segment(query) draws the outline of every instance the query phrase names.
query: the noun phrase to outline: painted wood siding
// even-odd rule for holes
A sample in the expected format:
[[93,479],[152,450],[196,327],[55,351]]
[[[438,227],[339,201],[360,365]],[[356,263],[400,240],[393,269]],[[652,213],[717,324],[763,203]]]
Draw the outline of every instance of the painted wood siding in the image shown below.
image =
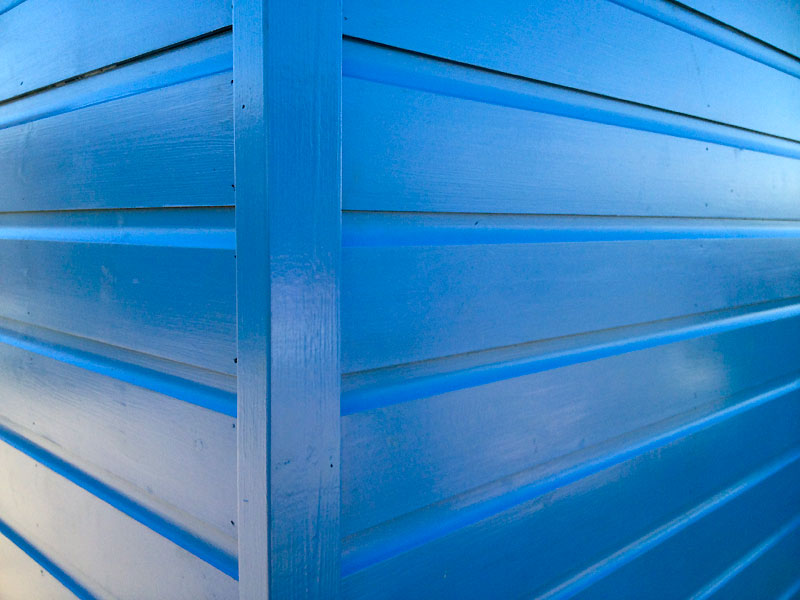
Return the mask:
[[0,3],[0,599],[105,598],[237,598],[236,353],[231,5],[226,1],[172,2],[113,0],[104,2],[30,0]]
[[141,0],[0,0],[0,600],[61,599],[468,598],[799,598],[800,582],[800,7],[795,0],[502,0],[344,0],[344,4],[314,0]]
[[790,598],[800,587],[800,248],[800,7],[794,2],[689,2],[690,6],[657,0],[407,1],[345,0],[343,9],[342,510],[343,598]]

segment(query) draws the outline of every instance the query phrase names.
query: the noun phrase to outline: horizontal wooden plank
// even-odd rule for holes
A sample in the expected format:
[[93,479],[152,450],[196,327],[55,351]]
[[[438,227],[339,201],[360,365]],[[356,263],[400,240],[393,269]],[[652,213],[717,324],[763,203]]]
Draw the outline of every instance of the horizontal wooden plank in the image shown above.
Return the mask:
[[70,365],[109,377],[230,416],[236,416],[235,396],[236,376],[129,350],[89,339],[6,319],[0,319],[0,342],[9,346],[51,358]]
[[568,87],[560,86],[412,52],[404,51],[356,38],[347,38],[344,43],[343,75],[350,77],[512,107],[623,127],[726,145],[739,149],[747,149],[800,159],[800,142],[722,123],[638,103],[629,102]]
[[7,538],[0,534],[0,597],[4,600],[29,600],[33,598],[40,600],[75,600],[79,598],[71,592],[47,571]]
[[236,440],[235,419],[167,396],[49,358],[0,343],[0,376],[3,392],[0,402],[0,423],[123,494],[199,539],[231,556],[236,556]]
[[15,98],[13,102],[0,102],[0,127],[6,127],[130,96],[223,72],[230,72],[232,68],[232,51],[231,32],[222,31],[213,35],[129,62],[123,63],[109,69],[103,69],[91,75],[71,80],[68,85],[60,84],[34,94],[28,94]]
[[695,597],[699,600],[710,598],[717,600],[741,598],[757,598],[766,591],[774,594],[774,598],[789,599],[781,595],[798,580],[797,566],[800,562],[800,518],[795,517],[744,555],[726,571],[699,591]]
[[660,0],[609,0],[614,3],[632,10],[674,27],[689,34],[726,48],[743,56],[774,68],[795,77],[800,77],[800,60],[795,56],[750,34],[694,9],[684,4]]
[[46,0],[28,0],[0,16],[0,100],[12,97],[216,30],[231,25],[231,4],[222,0],[202,2],[187,0],[165,4],[156,0],[133,1],[125,0],[92,1],[70,0],[54,4]]
[[493,104],[491,95],[469,99],[345,77],[343,101],[343,208],[355,210],[481,212],[764,218],[800,218],[800,207],[791,199],[800,194],[800,170],[795,159],[705,142]]
[[[796,531],[798,524],[797,510],[800,505],[800,496],[793,481],[775,477],[776,481],[768,481],[762,486],[725,505],[672,536],[661,544],[617,569],[573,597],[579,600],[603,600],[609,598],[639,598],[646,587],[648,597],[657,600],[680,598],[698,598],[692,594],[703,591],[704,584],[727,569],[736,569],[738,561],[760,544],[769,543],[772,536],[791,536],[783,547],[779,548],[771,558],[784,563],[769,565],[767,556],[759,567],[763,572],[756,588],[751,581],[749,593],[744,579],[730,581],[715,598],[777,598],[797,575],[800,541]],[[781,557],[779,551],[788,552]]]
[[653,241],[344,248],[342,297],[343,373],[351,372],[603,329],[767,301],[800,296],[800,277],[795,266],[800,246],[800,239],[749,239],[745,240],[671,240]]
[[343,416],[447,393],[638,351],[729,332],[800,316],[800,305],[795,297],[787,300],[763,303],[616,328],[497,348],[485,351],[450,356],[428,361],[409,363],[389,368],[364,371],[343,375],[341,412]]
[[475,0],[461,3],[457,11],[447,2],[418,0],[400,3],[385,1],[349,0],[343,4],[344,30],[346,35],[530,78],[789,138],[800,139],[800,123],[794,118],[800,98],[800,82],[797,78],[638,13],[603,0],[549,0],[532,4],[523,0],[489,4]]
[[0,211],[60,210],[69,209],[233,204],[233,159],[232,98],[229,71],[177,84],[0,129],[0,178],[4,183],[0,196]]
[[756,3],[740,2],[733,0],[685,0],[683,4],[725,23],[795,56],[800,58],[800,2],[796,0],[762,0]]
[[[563,583],[567,579],[630,544],[645,549],[643,536],[667,526],[665,540],[676,531],[669,523],[690,522],[751,491],[766,500],[781,492],[796,510],[800,492],[793,483],[800,474],[800,454],[796,448],[800,408],[795,395],[782,398],[707,429],[540,496],[528,499],[508,488],[509,495],[519,499],[505,510],[493,511],[491,501],[479,520],[471,522],[455,518],[452,529],[426,538],[423,530],[418,538],[427,542],[420,546],[403,546],[403,550],[383,558],[381,544],[391,543],[395,535],[405,542],[402,519],[364,535],[374,539],[375,547],[358,566],[352,564],[352,553],[364,539],[344,539],[344,598],[389,598],[412,597],[424,594],[438,598],[533,597]],[[463,511],[465,507],[453,502],[452,510]]]
[[[342,216],[343,234],[342,245],[347,247],[435,246],[487,244],[681,240],[700,239],[743,239],[800,238],[800,221],[792,220],[720,219],[705,218],[608,216],[469,213],[344,211]],[[0,216],[0,234],[17,231],[3,226],[7,220]],[[33,230],[44,239],[50,229],[44,228]]]
[[55,563],[97,598],[197,598],[232,599],[237,597],[236,581],[62,477],[9,446],[0,443],[0,485],[4,491],[0,496],[0,512],[5,522]]
[[115,244],[29,241],[0,239],[0,316],[45,327],[172,360],[231,374],[235,374],[234,255],[233,249],[215,249]]
[[182,207],[178,208],[26,212],[0,213],[0,239],[9,240],[80,243],[228,250],[235,249],[234,212],[233,207]]
[[589,362],[350,415],[342,419],[342,525],[345,536],[523,471],[538,468],[540,478],[621,448],[739,402],[781,385],[777,378],[796,379],[800,353],[792,344],[800,335],[800,318],[788,320]]

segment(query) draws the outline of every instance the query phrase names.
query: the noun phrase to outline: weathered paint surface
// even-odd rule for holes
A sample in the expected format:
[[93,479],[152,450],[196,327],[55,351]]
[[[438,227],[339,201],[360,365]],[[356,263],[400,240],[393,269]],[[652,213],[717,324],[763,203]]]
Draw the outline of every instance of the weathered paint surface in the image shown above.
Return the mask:
[[0,0],[0,599],[131,598],[459,598],[796,598],[800,588],[800,20],[797,1],[668,0],[330,1],[263,0],[180,2]]
[[0,4],[0,266],[0,598],[237,598],[238,584],[234,163],[231,9],[228,2],[52,2],[33,0]]
[[234,54],[236,145],[238,362],[240,571],[240,597],[244,599],[336,599],[340,583],[339,550],[340,397],[338,293],[340,284],[341,130],[341,8],[336,0],[269,1],[245,0],[234,5]]
[[800,577],[800,355],[796,344],[800,330],[800,203],[800,11],[794,2],[695,2],[694,8],[660,0],[481,1],[344,1],[342,356],[342,561],[344,598],[775,598],[795,595]]

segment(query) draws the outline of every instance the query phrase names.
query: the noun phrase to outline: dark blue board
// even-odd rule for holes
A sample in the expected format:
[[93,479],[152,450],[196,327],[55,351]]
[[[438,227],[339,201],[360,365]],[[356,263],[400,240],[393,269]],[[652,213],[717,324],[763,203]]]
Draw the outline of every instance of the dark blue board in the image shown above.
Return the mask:
[[799,589],[800,403],[799,307],[800,91],[800,13],[794,3],[670,2],[655,0],[601,0],[476,2],[346,0],[344,14],[342,346],[342,593],[344,598],[788,598]]

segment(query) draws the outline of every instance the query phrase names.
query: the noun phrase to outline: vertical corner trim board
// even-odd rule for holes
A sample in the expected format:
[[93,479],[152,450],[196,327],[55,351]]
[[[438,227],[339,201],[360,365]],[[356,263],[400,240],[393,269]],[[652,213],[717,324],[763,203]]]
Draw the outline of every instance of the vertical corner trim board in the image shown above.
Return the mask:
[[341,8],[336,0],[245,0],[234,3],[234,98],[236,194],[238,347],[239,570],[241,599],[336,599],[340,585],[339,550],[339,391],[340,387],[338,309],[340,239],[341,141]]

